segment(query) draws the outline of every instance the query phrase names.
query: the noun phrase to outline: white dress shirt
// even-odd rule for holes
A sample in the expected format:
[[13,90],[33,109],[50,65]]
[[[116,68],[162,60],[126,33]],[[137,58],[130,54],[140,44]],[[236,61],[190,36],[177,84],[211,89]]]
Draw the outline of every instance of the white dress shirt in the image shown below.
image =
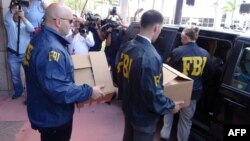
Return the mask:
[[70,54],[88,54],[89,48],[94,46],[95,43],[94,40],[92,32],[89,31],[87,37],[85,38],[78,33],[77,33],[73,38],[72,33],[66,36],[66,40],[67,38],[70,42],[70,46],[69,44],[68,50]]

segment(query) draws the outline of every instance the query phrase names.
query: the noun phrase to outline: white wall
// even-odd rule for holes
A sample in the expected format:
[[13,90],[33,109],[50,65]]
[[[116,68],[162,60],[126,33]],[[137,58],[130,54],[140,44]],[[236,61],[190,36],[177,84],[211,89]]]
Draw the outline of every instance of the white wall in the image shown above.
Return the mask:
[[3,10],[3,17],[9,9],[10,8],[8,8],[11,0],[2,0],[2,2],[3,8],[2,6]]

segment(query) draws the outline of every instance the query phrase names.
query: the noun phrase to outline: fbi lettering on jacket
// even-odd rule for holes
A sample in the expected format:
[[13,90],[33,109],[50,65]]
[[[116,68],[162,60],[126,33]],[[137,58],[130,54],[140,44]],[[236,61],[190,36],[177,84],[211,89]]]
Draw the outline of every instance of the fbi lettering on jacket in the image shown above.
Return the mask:
[[[186,75],[187,77],[189,73],[187,73],[191,71],[191,75],[194,76],[198,76],[202,75],[204,67],[205,67],[207,61],[207,57],[193,56],[195,57],[184,57],[182,58],[183,64],[183,71],[182,73]],[[193,68],[193,69],[191,68],[192,66]]]
[[130,58],[127,54],[122,53],[121,55],[121,59],[117,66],[117,73],[123,72],[122,73],[123,77],[128,79],[129,77],[129,75],[131,67],[133,60],[134,59]]

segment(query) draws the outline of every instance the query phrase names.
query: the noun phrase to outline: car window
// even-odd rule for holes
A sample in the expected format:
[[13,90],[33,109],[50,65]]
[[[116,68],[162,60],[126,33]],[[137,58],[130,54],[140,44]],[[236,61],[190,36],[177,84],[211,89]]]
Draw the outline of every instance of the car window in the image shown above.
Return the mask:
[[232,86],[236,88],[244,91],[250,93],[250,45],[245,45],[242,49],[237,62],[234,72],[233,78],[231,83],[231,87]]

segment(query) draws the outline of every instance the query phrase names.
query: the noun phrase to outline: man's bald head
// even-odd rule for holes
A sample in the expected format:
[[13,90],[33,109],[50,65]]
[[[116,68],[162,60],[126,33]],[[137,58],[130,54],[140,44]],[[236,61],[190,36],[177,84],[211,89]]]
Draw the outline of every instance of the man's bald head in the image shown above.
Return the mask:
[[49,5],[46,9],[45,13],[46,17],[59,18],[67,17],[71,18],[72,17],[72,13],[71,9],[64,4],[62,3],[53,3]]
[[[61,32],[61,28],[66,28],[65,27],[65,24],[63,24],[63,20],[67,20],[67,22],[68,22],[73,19],[73,16],[72,11],[69,7],[62,3],[52,3],[46,8],[45,13],[45,25],[46,25],[56,30],[57,31]],[[64,34],[66,33],[61,33]],[[66,29],[62,29],[64,30]]]

